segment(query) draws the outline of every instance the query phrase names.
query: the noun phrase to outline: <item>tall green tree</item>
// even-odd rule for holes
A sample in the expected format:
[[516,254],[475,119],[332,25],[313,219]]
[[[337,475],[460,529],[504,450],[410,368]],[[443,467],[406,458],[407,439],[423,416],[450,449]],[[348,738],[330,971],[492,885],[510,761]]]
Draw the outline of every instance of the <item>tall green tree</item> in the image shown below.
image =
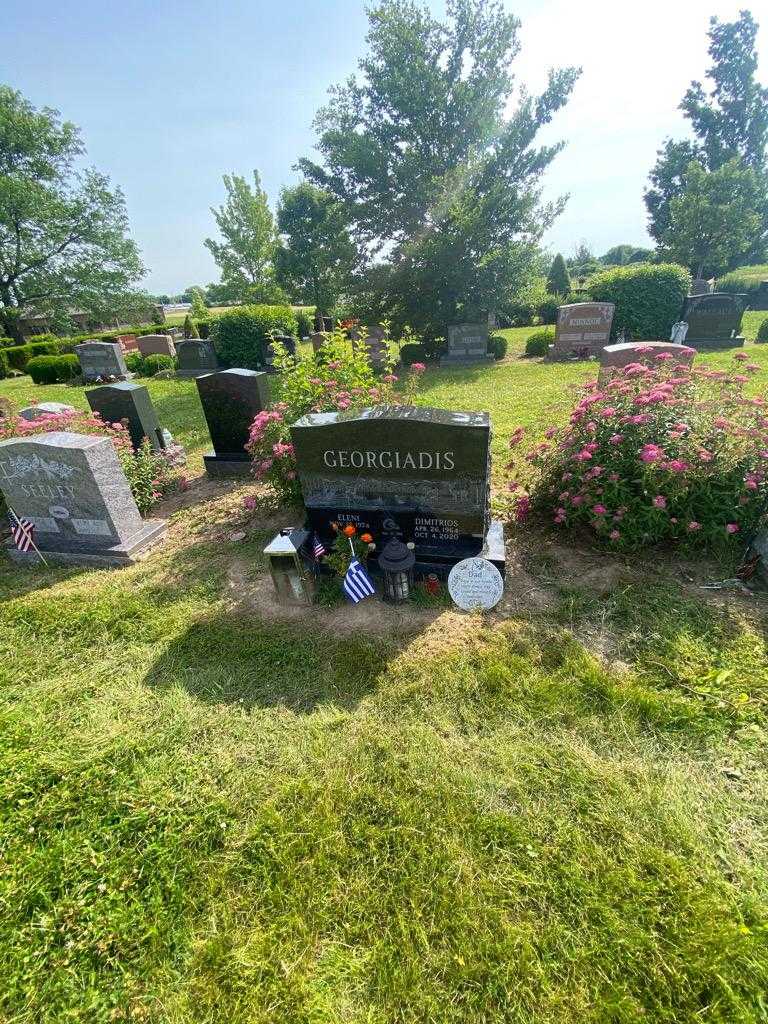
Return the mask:
[[357,260],[357,250],[349,232],[344,205],[330,193],[308,182],[303,182],[296,186],[282,190],[277,215],[278,230],[281,237],[275,260],[277,280],[291,296],[293,300],[315,305],[321,313],[330,314],[342,293],[349,288]]
[[[744,238],[742,251],[731,250],[728,266],[764,257],[768,240],[768,175],[766,171],[766,145],[768,141],[768,90],[756,81],[757,57],[755,44],[758,26],[748,11],[742,11],[736,21],[722,23],[713,17],[710,22],[708,51],[713,63],[706,74],[711,84],[709,91],[698,81],[692,82],[680,105],[692,128],[694,138],[682,140],[665,139],[649,178],[650,183],[644,197],[649,216],[648,231],[664,252],[676,250],[680,259],[694,271],[700,262],[700,246],[685,255],[680,247],[681,227],[672,220],[673,201],[682,197],[687,187],[694,181],[699,198],[703,188],[712,200],[719,194],[722,177],[716,177],[705,186],[699,174],[689,171],[694,160],[704,172],[715,174],[728,163],[732,168],[724,176],[739,184],[740,190],[734,201],[743,210],[748,197],[752,197],[749,212],[758,216],[759,225],[750,238]],[[674,205],[679,217],[681,209],[692,209],[701,201],[694,196],[688,203]],[[716,272],[720,256],[713,256],[711,267],[704,259],[705,272]],[[737,175],[733,161],[746,170],[753,180]],[[728,219],[727,211],[717,213],[718,220]]]
[[760,231],[761,221],[756,193],[756,174],[735,157],[713,171],[706,171],[699,161],[692,160],[682,177],[682,190],[669,201],[669,222],[660,251],[664,258],[689,266],[696,277],[722,273],[742,254],[747,251]]
[[258,172],[253,170],[254,185],[250,185],[245,177],[234,174],[222,176],[228,198],[222,206],[211,210],[222,238],[221,242],[207,237],[205,244],[213,256],[221,271],[222,283],[238,298],[254,301],[277,301],[284,297],[274,278],[274,259],[277,242],[274,220],[269,208],[267,194],[262,190]]
[[360,75],[331,90],[330,102],[316,116],[321,163],[305,159],[299,163],[306,177],[342,202],[359,244],[375,261],[367,280],[372,299],[383,310],[433,334],[455,319],[493,308],[499,297],[523,286],[541,235],[564,206],[564,198],[546,205],[540,202],[540,178],[563,144],[535,147],[536,134],[566,102],[578,73],[574,68],[551,72],[546,90],[538,97],[522,92],[515,111],[506,113],[514,89],[510,66],[519,50],[518,23],[496,0],[447,0],[447,22],[435,20],[428,8],[410,0],[382,0],[369,11],[368,53],[359,61]]
[[611,247],[603,256],[599,257],[599,262],[606,265],[613,266],[622,266],[640,262],[649,262],[653,256],[653,250],[624,243]]
[[133,286],[144,274],[135,242],[127,237],[128,223],[122,191],[111,187],[108,179],[94,169],[76,170],[75,161],[85,152],[78,128],[50,108],[35,109],[18,91],[0,85],[0,331],[22,342],[19,321],[25,311],[43,312],[54,322],[66,323],[68,309],[82,309],[99,316],[113,304],[124,303]]
[[554,258],[547,276],[546,289],[549,294],[564,296],[570,292],[571,288],[571,283],[567,267],[563,255],[558,252]]

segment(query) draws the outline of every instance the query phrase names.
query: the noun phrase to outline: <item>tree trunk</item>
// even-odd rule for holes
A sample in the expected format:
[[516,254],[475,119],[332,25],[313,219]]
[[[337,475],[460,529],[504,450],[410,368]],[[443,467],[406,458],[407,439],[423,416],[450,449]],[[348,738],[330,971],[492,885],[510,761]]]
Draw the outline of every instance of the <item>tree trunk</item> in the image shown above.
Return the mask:
[[19,323],[19,312],[18,308],[13,306],[10,301],[10,294],[4,294],[5,289],[0,289],[0,333],[3,336],[13,338],[18,345],[24,344],[24,340]]

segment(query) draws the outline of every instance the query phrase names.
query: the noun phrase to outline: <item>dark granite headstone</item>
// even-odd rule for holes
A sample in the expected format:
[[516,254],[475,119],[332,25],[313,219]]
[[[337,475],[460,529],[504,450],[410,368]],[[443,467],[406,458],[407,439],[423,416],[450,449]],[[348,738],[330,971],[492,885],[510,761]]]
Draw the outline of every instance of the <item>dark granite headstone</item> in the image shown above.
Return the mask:
[[[13,438],[0,443],[0,490],[17,515],[31,521],[35,528],[34,541],[48,560],[101,565],[126,564],[164,532],[167,524],[161,520],[142,520],[110,437],[62,432],[52,432],[24,438]],[[15,560],[33,562],[39,559],[33,550],[24,554],[11,545],[6,551]]]
[[[360,532],[371,532],[379,552],[391,536],[415,544],[418,574],[436,573],[445,577],[457,560],[482,554],[504,570],[504,547],[501,523],[491,522],[489,509],[490,421],[487,413],[462,413],[421,407],[385,406],[354,413],[325,413],[305,415],[291,429],[309,526],[331,545],[335,536],[331,523],[354,524]],[[376,554],[368,562],[376,569]]]
[[744,294],[720,293],[713,293],[704,295],[687,296],[684,301],[682,320],[689,324],[685,342],[698,349],[704,348],[741,347],[744,343],[744,338],[739,335],[743,313],[747,305],[748,296]]
[[215,371],[219,368],[213,342],[207,339],[189,339],[176,344],[176,350],[178,362],[176,376],[182,378],[195,378]]
[[764,311],[768,310],[768,281],[762,281],[750,299],[750,309],[758,311]]
[[[274,340],[282,343],[286,350],[288,355],[295,358],[296,354],[296,339],[290,335],[275,335]],[[268,343],[265,351],[265,363],[266,369],[270,372],[276,372],[274,369],[274,352],[271,343]]]
[[492,357],[488,351],[488,344],[489,332],[487,324],[476,323],[452,325],[447,328],[447,342],[446,349],[440,360],[440,366],[448,365],[463,366],[492,361]]
[[131,382],[123,382],[115,384],[101,386],[86,392],[86,397],[93,412],[99,413],[103,421],[111,424],[125,421],[135,450],[138,450],[144,438],[148,438],[153,448],[159,450],[166,447],[165,436],[158,421],[157,414],[148,391],[147,387]]
[[112,378],[119,379],[126,379],[130,376],[125,363],[122,347],[118,342],[112,343],[94,341],[87,341],[74,346],[74,351],[78,358],[83,378],[87,381]]
[[247,369],[234,368],[197,377],[197,385],[206,421],[215,451],[204,456],[206,470],[210,476],[249,475],[252,457],[245,450],[251,425],[257,413],[268,407],[269,401],[268,374]]

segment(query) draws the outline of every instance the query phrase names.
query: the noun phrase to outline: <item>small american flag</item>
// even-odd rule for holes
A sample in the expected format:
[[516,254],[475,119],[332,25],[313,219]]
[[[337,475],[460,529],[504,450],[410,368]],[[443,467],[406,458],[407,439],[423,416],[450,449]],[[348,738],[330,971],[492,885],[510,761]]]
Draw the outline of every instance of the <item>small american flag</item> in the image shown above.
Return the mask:
[[20,518],[15,516],[11,516],[11,536],[18,550],[22,552],[28,552],[34,544],[34,527],[32,522],[24,518]]
[[317,534],[315,533],[313,543],[313,552],[315,559],[319,559],[327,553],[325,548]]
[[343,583],[343,589],[348,599],[355,604],[376,592],[371,580],[365,569],[357,559],[353,557],[346,574]]

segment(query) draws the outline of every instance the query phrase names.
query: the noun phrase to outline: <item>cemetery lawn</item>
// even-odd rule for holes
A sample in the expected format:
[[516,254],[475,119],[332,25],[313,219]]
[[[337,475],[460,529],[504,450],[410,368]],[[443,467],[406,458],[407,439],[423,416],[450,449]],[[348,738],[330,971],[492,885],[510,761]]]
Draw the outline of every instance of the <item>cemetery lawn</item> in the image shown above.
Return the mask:
[[[252,486],[200,483],[164,509],[172,515],[168,540],[142,563],[124,570],[20,569],[0,561],[0,1020],[21,1024],[64,1021],[235,1024],[503,1024],[753,1023],[768,1020],[768,773],[766,762],[768,679],[765,600],[699,586],[732,574],[733,564],[691,564],[673,558],[619,559],[540,536],[516,546],[508,596],[499,614],[482,619],[437,604],[400,613],[377,604],[279,617],[271,606],[261,550],[289,514],[241,506]],[[496,464],[516,423],[542,424],[589,367],[518,359],[527,330],[511,331],[510,359],[490,368],[426,372],[424,404],[492,412]],[[206,436],[193,381],[148,381],[162,421],[192,451],[191,476],[199,475]],[[34,385],[22,378],[0,383],[0,393],[22,406],[33,396],[86,407],[82,389]],[[749,346],[750,357],[768,366],[768,346]],[[241,527],[248,538],[234,545],[228,535]],[[703,357],[725,366],[729,353]]]

